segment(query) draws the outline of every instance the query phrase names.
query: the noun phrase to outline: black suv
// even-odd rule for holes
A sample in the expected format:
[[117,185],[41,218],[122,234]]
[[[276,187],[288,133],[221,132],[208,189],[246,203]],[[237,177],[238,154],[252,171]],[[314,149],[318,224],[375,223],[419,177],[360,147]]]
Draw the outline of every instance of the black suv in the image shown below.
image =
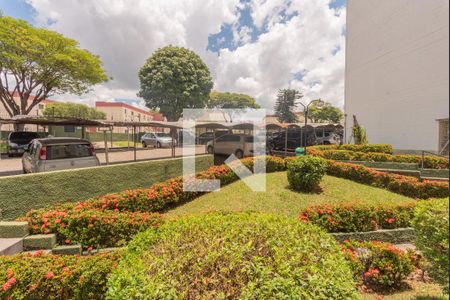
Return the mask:
[[18,131],[16,132],[12,132],[8,135],[7,146],[8,156],[11,157],[15,155],[22,155],[28,147],[28,145],[33,139],[40,138],[39,134],[35,132],[28,132]]

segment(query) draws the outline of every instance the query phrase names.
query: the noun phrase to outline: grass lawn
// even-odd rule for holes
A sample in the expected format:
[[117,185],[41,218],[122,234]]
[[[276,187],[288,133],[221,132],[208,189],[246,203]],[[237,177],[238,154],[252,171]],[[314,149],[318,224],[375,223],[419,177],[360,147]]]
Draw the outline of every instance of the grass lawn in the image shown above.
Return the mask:
[[[170,218],[190,214],[197,214],[215,210],[230,211],[241,211],[248,210],[285,215],[291,217],[297,217],[300,211],[310,205],[325,204],[334,204],[350,202],[365,204],[377,204],[384,205],[416,202],[416,200],[381,189],[359,184],[352,181],[329,176],[325,176],[321,184],[322,193],[310,194],[294,192],[289,189],[286,172],[267,174],[266,192],[254,192],[241,181],[236,182],[224,187],[218,192],[207,194],[167,212],[166,216]],[[419,282],[410,282],[411,289],[381,296],[381,299],[392,300],[414,299],[429,300],[445,299],[439,286],[435,284]],[[363,293],[360,297],[364,300],[373,300],[380,299],[377,295]]]
[[275,214],[280,214],[293,217],[297,217],[300,211],[310,205],[325,204],[334,204],[350,202],[365,204],[394,204],[415,202],[413,199],[384,190],[356,183],[352,181],[329,176],[325,176],[321,184],[322,192],[317,194],[298,193],[289,189],[286,172],[275,173],[267,174],[266,192],[253,192],[244,182],[240,181],[231,184],[222,188],[221,191],[207,194],[191,202],[187,203],[167,212],[167,216],[171,217],[188,214],[193,214],[216,210],[231,211],[236,211],[249,210]]

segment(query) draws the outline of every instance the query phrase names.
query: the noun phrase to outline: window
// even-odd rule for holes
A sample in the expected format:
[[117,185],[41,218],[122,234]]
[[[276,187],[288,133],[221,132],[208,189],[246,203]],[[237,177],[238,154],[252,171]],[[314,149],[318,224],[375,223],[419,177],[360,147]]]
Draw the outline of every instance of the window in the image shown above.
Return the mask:
[[64,132],[69,133],[74,133],[75,131],[75,126],[64,126]]
[[74,158],[88,157],[92,155],[91,149],[89,144],[69,144],[65,145],[55,145],[47,146],[47,160],[52,160]]
[[217,139],[217,142],[239,142],[240,140],[240,136],[238,135],[224,135]]

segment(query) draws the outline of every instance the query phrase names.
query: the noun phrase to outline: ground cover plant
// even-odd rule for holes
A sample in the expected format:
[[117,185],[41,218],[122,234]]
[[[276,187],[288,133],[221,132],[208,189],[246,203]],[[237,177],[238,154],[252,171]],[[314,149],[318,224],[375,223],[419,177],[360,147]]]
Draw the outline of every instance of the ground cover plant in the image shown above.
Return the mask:
[[231,214],[214,213],[196,217],[186,217],[173,222],[168,222],[156,230],[151,230],[139,235],[128,248],[124,259],[113,273],[108,285],[108,298],[113,299],[130,299],[144,295],[151,299],[181,298],[186,299],[284,299],[290,298],[321,299],[353,299],[357,297],[351,271],[336,242],[317,227],[301,223],[291,218],[250,213]]
[[449,290],[449,248],[448,243],[449,221],[449,204],[448,199],[436,199],[431,201],[424,201],[419,203],[415,211],[415,217],[412,222],[416,232],[416,241],[415,243],[418,248],[428,260],[430,264],[428,271],[432,278],[443,286],[447,294]]
[[103,299],[106,291],[106,284],[107,278],[110,273],[117,265],[120,253],[116,252],[86,256],[72,256],[74,255],[61,256],[44,254],[40,251],[34,253],[11,256],[0,256],[0,299]]

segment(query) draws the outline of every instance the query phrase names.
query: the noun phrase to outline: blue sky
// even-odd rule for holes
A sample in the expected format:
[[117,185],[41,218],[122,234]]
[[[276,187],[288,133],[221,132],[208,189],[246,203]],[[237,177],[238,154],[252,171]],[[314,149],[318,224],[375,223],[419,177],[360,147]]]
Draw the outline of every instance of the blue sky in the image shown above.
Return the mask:
[[[174,44],[192,49],[202,57],[210,68],[215,84],[215,90],[246,93],[252,96],[266,108],[272,108],[274,96],[279,88],[294,88],[303,90],[306,98],[323,97],[339,105],[343,102],[343,47],[342,34],[345,30],[345,15],[330,15],[330,9],[345,9],[346,0],[252,0],[203,0],[187,2],[177,0],[151,1],[138,1],[130,5],[131,0],[96,0],[79,2],[74,0],[34,0],[32,6],[24,0],[0,0],[0,9],[5,15],[26,20],[38,26],[47,26],[80,42],[81,46],[100,56],[108,73],[114,80],[95,89],[94,93],[85,97],[116,99],[120,101],[136,101],[138,88],[137,70],[153,51],[168,44]],[[281,24],[284,31],[274,30],[274,22]],[[310,12],[300,11],[300,7],[307,7]]]

